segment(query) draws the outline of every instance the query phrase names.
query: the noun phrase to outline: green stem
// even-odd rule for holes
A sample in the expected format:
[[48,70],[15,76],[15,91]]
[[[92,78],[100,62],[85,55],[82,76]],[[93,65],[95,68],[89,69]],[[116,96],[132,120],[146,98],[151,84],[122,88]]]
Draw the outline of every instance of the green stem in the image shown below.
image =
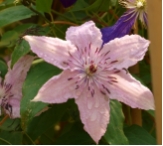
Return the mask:
[[30,6],[28,6],[29,9],[40,16],[43,20],[46,20],[44,21],[48,23],[51,28],[52,26],[52,31],[55,37],[55,32],[52,25],[50,21],[40,13],[34,9]]
[[75,21],[64,15],[63,15],[56,11],[52,9],[51,11],[56,14],[66,19],[67,20],[72,21],[70,22],[75,22],[76,24],[76,21]]
[[0,140],[10,145],[13,145],[11,143],[1,138],[0,139]]
[[36,144],[34,142],[29,135],[25,132],[23,132],[28,138],[31,142],[33,146],[34,145]]

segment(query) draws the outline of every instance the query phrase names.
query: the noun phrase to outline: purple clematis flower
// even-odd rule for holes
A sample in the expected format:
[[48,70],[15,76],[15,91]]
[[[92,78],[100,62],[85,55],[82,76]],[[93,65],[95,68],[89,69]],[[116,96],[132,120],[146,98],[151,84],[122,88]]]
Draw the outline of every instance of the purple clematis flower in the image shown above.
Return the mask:
[[97,143],[104,134],[106,130],[110,115],[109,112],[110,109],[109,104],[110,99],[116,99],[134,108],[149,109],[154,109],[154,99],[151,91],[130,75],[131,74],[124,70],[135,64],[140,60],[142,60],[149,45],[149,41],[137,35],[128,36],[128,35],[118,40],[118,38],[107,43],[102,46],[101,31],[95,26],[94,22],[90,21],[80,26],[69,28],[66,33],[66,41],[56,38],[41,36],[26,36],[23,38],[29,42],[31,50],[46,61],[64,70],[61,74],[53,77],[43,85],[36,96],[32,101],[40,101],[48,103],[61,103],[66,102],[69,98],[74,98],[80,113],[80,117],[85,129],[93,139]]
[[60,1],[65,8],[69,7],[74,4],[77,0],[60,0]]
[[26,77],[27,72],[29,69],[32,62],[34,58],[33,56],[27,55],[18,60],[18,62],[14,65],[12,69],[10,67],[10,61],[9,64],[8,72],[6,75],[4,81],[0,77],[0,104],[2,108],[3,111],[11,117],[9,118],[16,118],[20,117],[20,101],[22,97],[22,86],[24,81]]
[[146,4],[146,0],[119,0],[120,4],[121,4],[125,7],[128,8],[128,11],[123,14],[114,25],[110,27],[106,27],[101,29],[102,34],[103,44],[108,42],[116,38],[119,38],[124,36],[125,35],[129,34],[131,30],[137,19],[138,18],[139,18],[143,25],[146,26],[147,26],[147,21]]

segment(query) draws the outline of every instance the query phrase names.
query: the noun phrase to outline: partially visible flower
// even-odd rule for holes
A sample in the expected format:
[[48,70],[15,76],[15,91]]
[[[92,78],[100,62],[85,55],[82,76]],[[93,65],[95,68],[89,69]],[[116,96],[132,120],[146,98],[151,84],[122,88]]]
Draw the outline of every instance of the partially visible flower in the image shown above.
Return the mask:
[[120,0],[119,2],[129,10],[123,14],[114,25],[110,27],[106,27],[101,29],[102,34],[103,44],[104,44],[116,38],[119,38],[124,36],[125,35],[129,34],[137,19],[138,18],[139,18],[144,26],[146,26],[148,22],[147,21],[146,4],[146,0]]
[[126,8],[130,10],[131,11],[127,11],[129,12],[125,14],[128,15],[129,15],[127,20],[125,21],[129,21],[131,19],[135,18],[135,21],[138,17],[139,19],[145,27],[146,26],[147,26],[148,23],[147,18],[147,4],[146,0],[119,0],[120,5],[121,4]]
[[74,4],[77,0],[60,0],[60,1],[65,8],[69,7]]
[[21,0],[14,0],[14,2],[13,2],[15,5],[21,2]]
[[116,99],[134,108],[150,109],[154,109],[154,100],[151,91],[130,75],[125,69],[135,64],[140,60],[142,60],[149,45],[149,41],[137,35],[128,36],[128,35],[120,39],[116,39],[109,42],[102,46],[101,32],[92,21],[91,21],[77,27],[70,27],[66,33],[66,41],[56,38],[47,37],[43,36],[39,37],[35,36],[26,36],[23,38],[29,42],[31,50],[46,61],[64,70],[61,74],[53,77],[43,85],[36,96],[32,101],[40,101],[48,103],[61,103],[66,102],[69,98],[74,98],[80,113],[80,117],[85,129],[97,144],[106,130],[110,115],[109,113],[110,109],[109,104],[110,99]]
[[3,111],[11,117],[9,118],[15,118],[20,117],[20,101],[22,97],[22,86],[27,74],[28,69],[29,70],[32,60],[33,62],[34,57],[29,55],[26,55],[18,60],[18,62],[14,65],[12,69],[10,67],[10,61],[8,65],[9,66],[8,71],[8,72],[5,77],[4,82],[1,77],[0,80],[0,105]]

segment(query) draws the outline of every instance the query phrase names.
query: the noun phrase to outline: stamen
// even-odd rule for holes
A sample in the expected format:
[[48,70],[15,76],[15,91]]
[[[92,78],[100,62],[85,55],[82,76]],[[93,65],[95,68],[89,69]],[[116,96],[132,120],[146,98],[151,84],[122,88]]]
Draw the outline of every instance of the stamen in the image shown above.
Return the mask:
[[95,66],[94,65],[90,65],[89,69],[91,73],[95,73],[97,70]]

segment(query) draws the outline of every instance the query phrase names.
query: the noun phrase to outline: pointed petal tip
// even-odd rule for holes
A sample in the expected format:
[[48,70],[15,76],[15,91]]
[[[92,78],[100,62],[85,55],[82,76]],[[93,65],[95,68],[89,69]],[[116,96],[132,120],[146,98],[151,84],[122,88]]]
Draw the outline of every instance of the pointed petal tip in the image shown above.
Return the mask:
[[37,95],[34,99],[30,100],[32,102],[36,102],[40,101]]
[[23,35],[23,39],[27,41],[31,40],[32,38],[33,37],[29,35],[25,35],[24,37]]

